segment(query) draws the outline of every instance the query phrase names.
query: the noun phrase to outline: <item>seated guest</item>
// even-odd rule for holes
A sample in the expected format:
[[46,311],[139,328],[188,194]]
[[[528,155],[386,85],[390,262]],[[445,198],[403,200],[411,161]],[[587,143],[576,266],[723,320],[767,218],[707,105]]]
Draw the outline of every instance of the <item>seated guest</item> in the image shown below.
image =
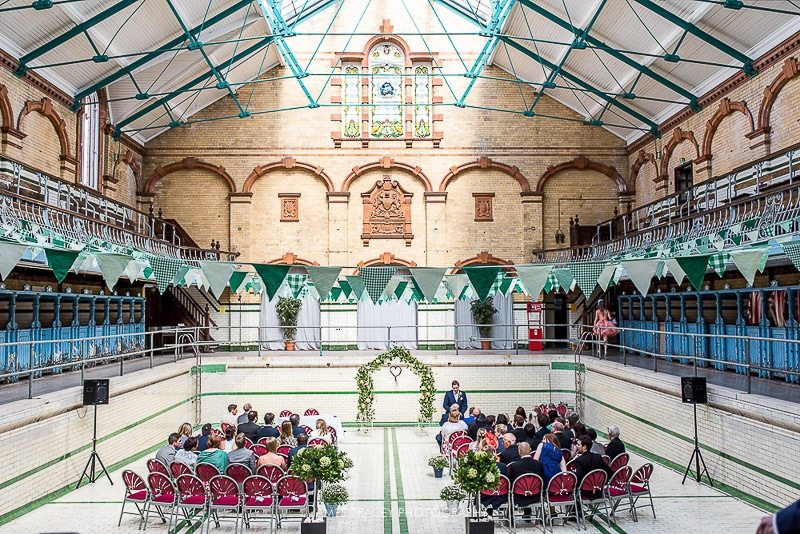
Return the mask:
[[257,438],[259,439],[263,438],[270,437],[278,438],[280,434],[274,426],[274,419],[275,417],[273,413],[267,413],[264,417],[264,426],[260,427],[257,433]]
[[463,418],[464,422],[469,426],[473,423],[476,417],[476,416],[480,414],[480,410],[474,407],[470,407],[468,411],[468,415]]
[[297,445],[297,441],[294,433],[292,424],[290,420],[285,420],[281,425],[279,434],[278,441],[280,445],[287,445],[291,447],[295,447]]
[[525,438],[526,439],[522,440],[527,442],[531,445],[531,449],[534,450],[533,443],[536,439],[536,434],[535,427],[533,423],[526,423],[523,429],[525,434]]
[[592,446],[590,450],[591,452],[602,455],[606,454],[605,449],[602,444],[597,442],[597,433],[594,428],[589,428],[585,434],[590,438],[592,442]]
[[548,413],[547,413],[549,421],[548,425],[548,429],[552,432],[552,425],[556,420],[558,418],[558,414],[556,410],[554,409],[549,409]]
[[515,436],[518,444],[527,439],[524,429],[525,423],[525,418],[518,414],[516,414],[513,421],[511,431]]
[[225,431],[225,440],[221,447],[226,453],[232,451],[234,447],[234,440],[236,433],[235,427],[229,426]]
[[[612,474],[608,465],[603,462],[601,455],[591,452],[592,442],[588,436],[583,436],[579,441],[578,450],[579,454],[575,460],[575,464],[576,468],[575,472],[578,482],[579,488],[586,474],[597,469],[602,469],[610,477]],[[602,497],[602,491],[589,493],[587,492],[581,492],[582,497],[594,499]]]
[[557,438],[562,449],[570,449],[572,441],[564,433],[564,426],[561,422],[557,421],[552,424],[552,432]]
[[230,426],[237,426],[237,416],[238,408],[236,404],[230,404],[227,409],[228,411],[222,418],[221,423]]
[[502,437],[504,448],[503,452],[500,454],[500,458],[503,463],[508,464],[520,458],[518,450],[518,446],[516,443],[516,438],[513,433],[507,432]]
[[492,415],[487,415],[486,418],[486,425],[487,427],[490,431],[494,432],[494,428],[496,424],[496,416]]
[[245,403],[243,406],[243,413],[238,416],[236,424],[237,427],[242,424],[248,422],[248,415],[252,408],[251,403]]
[[197,459],[197,463],[207,463],[215,466],[218,470],[220,474],[224,474],[226,468],[229,462],[227,453],[219,447],[221,446],[221,439],[217,435],[213,434],[208,438],[208,447],[205,451],[200,452]]
[[291,423],[294,437],[297,437],[300,433],[304,433],[305,431],[300,425],[300,416],[297,414],[292,414],[289,419]]
[[198,440],[194,437],[188,437],[184,443],[183,448],[177,450],[174,461],[182,463],[193,469],[197,462],[197,456],[196,452]]
[[161,462],[168,467],[174,460],[176,455],[177,445],[180,436],[176,433],[173,433],[168,436],[168,444],[158,450],[155,456],[155,459]]
[[485,428],[480,428],[477,433],[475,438],[469,445],[469,450],[476,451],[483,450],[484,446],[484,442],[487,431]]
[[519,414],[523,419],[523,421],[527,419],[527,415],[525,410],[524,407],[520,406],[516,409],[515,414],[515,419]]
[[546,434],[550,433],[548,428],[549,422],[549,417],[545,414],[540,414],[537,419],[537,423],[539,427],[534,436],[534,438],[531,444],[532,450],[536,450]]
[[274,438],[267,438],[265,442],[265,446],[268,452],[260,456],[257,463],[258,467],[269,465],[277,466],[285,471],[287,468],[286,460],[281,456],[277,454],[278,440]]
[[580,421],[580,417],[577,413],[573,412],[567,418],[567,423],[566,428],[573,432],[573,439],[574,437],[574,431],[575,427]]
[[468,436],[474,440],[476,439],[478,432],[481,428],[485,429],[488,425],[486,416],[480,412],[474,417],[474,421],[470,424],[469,424],[467,432]]
[[506,425],[500,424],[494,426],[494,431],[491,433],[497,438],[498,444],[496,450],[498,454],[502,454],[505,448],[505,444],[502,438],[503,435],[507,433],[507,429]]
[[531,456],[531,452],[530,445],[526,442],[522,442],[517,445],[519,455],[519,459],[513,462],[508,465],[509,477],[511,483],[523,474],[536,474],[544,479],[544,470],[542,464]]
[[288,458],[287,465],[291,467],[291,463],[294,458],[302,449],[306,448],[310,437],[303,433],[297,437],[297,446],[291,449],[288,454]]
[[[562,417],[558,417],[556,422],[560,422],[563,426],[562,434],[569,439],[570,446],[574,438],[574,433],[569,426],[568,420]],[[569,447],[564,447],[567,448]]]
[[573,429],[575,437],[571,446],[571,456],[574,457],[577,455],[577,443],[581,436],[587,435],[587,430],[584,424],[580,422],[575,424]]
[[246,438],[245,434],[240,432],[235,437],[235,448],[228,453],[228,461],[232,464],[236,463],[246,465],[254,475],[256,472],[256,458],[254,452],[246,448]]
[[437,438],[437,442],[441,445],[448,442],[451,434],[458,431],[462,431],[466,432],[468,426],[460,418],[460,413],[458,409],[450,410],[448,421],[442,425],[439,436]]
[[496,417],[496,425],[504,425],[508,428],[509,421],[508,416],[505,414],[498,414]]
[[[308,438],[310,440],[317,439],[321,439],[325,441],[329,444],[333,443],[332,442],[332,435],[329,430],[327,424],[324,419],[317,419],[316,424],[316,429],[312,431]],[[299,435],[298,437],[298,444],[299,442]]]
[[609,442],[605,448],[605,453],[612,459],[616,458],[621,453],[625,452],[625,445],[620,439],[620,429],[616,426],[608,427]]
[[180,426],[178,431],[179,439],[177,443],[177,448],[181,448],[184,446],[184,442],[190,437],[192,436],[192,425],[187,422]]
[[212,430],[212,426],[209,422],[203,425],[201,431],[201,435],[197,437],[197,450],[200,451],[206,450],[209,436],[210,436]]
[[243,433],[251,442],[255,443],[258,439],[257,435],[260,428],[257,423],[258,415],[256,411],[250,411],[246,414],[247,422],[238,424],[237,433]]
[[544,473],[543,478],[545,485],[549,482],[551,478],[560,472],[566,471],[566,463],[564,460],[557,437],[553,434],[546,434],[534,453],[534,459],[538,460],[542,465]]

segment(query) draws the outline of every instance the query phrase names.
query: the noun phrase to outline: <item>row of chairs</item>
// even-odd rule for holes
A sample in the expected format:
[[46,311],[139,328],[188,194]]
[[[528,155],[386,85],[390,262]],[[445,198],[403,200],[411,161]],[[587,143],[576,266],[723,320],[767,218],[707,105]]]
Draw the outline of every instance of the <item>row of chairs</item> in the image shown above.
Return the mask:
[[[538,475],[526,474],[519,476],[512,485],[508,478],[501,475],[501,482],[495,490],[481,491],[481,506],[504,514],[493,516],[503,522],[507,522],[512,532],[516,532],[517,520],[521,517],[528,517],[536,522],[540,522],[544,533],[547,525],[553,533],[553,516],[550,511],[558,509],[562,511],[564,519],[573,518],[586,529],[587,517],[599,514],[601,510],[605,512],[606,522],[610,526],[620,506],[626,505],[634,520],[638,521],[637,508],[650,507],[655,519],[655,512],[650,487],[650,480],[654,465],[646,463],[634,472],[626,465],[618,469],[609,479],[605,471],[598,469],[587,473],[579,485],[574,472],[569,471],[556,474],[546,486]],[[637,505],[641,497],[649,498],[649,504]]]
[[[170,531],[178,522],[180,513],[187,521],[200,520],[200,530],[209,531],[211,519],[218,528],[221,521],[234,521],[236,533],[256,522],[268,522],[271,533],[274,524],[279,528],[284,520],[302,520],[308,517],[311,511],[311,500],[306,483],[297,477],[286,475],[273,482],[263,475],[251,475],[239,483],[230,476],[218,475],[205,482],[198,476],[184,473],[173,480],[161,472],[152,472],[147,475],[147,485],[142,478],[131,470],[125,470],[122,475],[125,488],[125,493],[118,526],[124,514],[139,515],[139,529],[145,530],[153,509]],[[136,512],[126,512],[125,508],[128,503],[135,505]]]
[[[157,472],[163,474],[175,480],[180,476],[187,474],[195,475],[207,484],[213,477],[221,475],[216,466],[206,463],[198,463],[194,469],[186,464],[175,461],[171,463],[168,467],[160,461],[155,459],[151,459],[147,461],[148,473]],[[236,463],[227,465],[224,475],[234,479],[241,485],[246,478],[255,474],[265,477],[274,483],[279,479],[286,475],[286,472],[278,466],[268,465],[258,467],[257,472],[253,473],[247,465]]]
[[[246,438],[245,447],[251,449],[256,445],[266,446],[266,440],[270,438],[260,438],[257,443],[254,444],[249,438]],[[328,430],[331,436],[331,439],[333,444],[337,443],[338,439],[336,429],[329,426]],[[225,440],[225,434],[224,429],[212,429],[212,433],[216,434],[220,439]],[[327,444],[326,440],[318,439],[313,439],[307,444],[310,446]],[[310,435],[313,430],[309,426],[301,425],[306,435]],[[224,427],[228,425],[223,423]]]
[[[306,409],[303,415],[306,416],[313,416],[320,415],[320,412],[316,409],[310,408]],[[295,414],[289,410],[283,410],[279,413],[279,417],[284,418],[290,417]]]

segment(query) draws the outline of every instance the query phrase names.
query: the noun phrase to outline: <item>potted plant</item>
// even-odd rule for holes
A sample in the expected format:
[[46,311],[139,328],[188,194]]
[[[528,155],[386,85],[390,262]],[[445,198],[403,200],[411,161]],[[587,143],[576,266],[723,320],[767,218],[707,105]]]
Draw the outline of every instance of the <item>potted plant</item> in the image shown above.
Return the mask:
[[339,506],[347,502],[349,498],[347,490],[342,485],[336,484],[331,484],[324,487],[321,492],[321,498],[326,507],[327,517],[335,517]]
[[448,513],[453,514],[458,513],[459,505],[461,501],[465,500],[466,494],[458,485],[448,485],[443,488],[440,493],[440,498],[446,502],[447,504]]
[[448,461],[443,455],[437,455],[430,458],[428,462],[428,465],[433,468],[435,478],[442,478],[443,469],[448,466]]
[[284,297],[280,297],[276,306],[276,313],[280,324],[283,328],[283,334],[285,345],[285,350],[292,351],[295,349],[295,339],[297,328],[297,320],[302,304],[300,299]]
[[471,302],[471,311],[474,321],[478,328],[481,339],[481,346],[482,350],[490,350],[491,346],[491,340],[489,338],[491,334],[492,317],[499,311],[493,305],[493,301],[492,297],[488,297],[484,300],[477,299]]
[[453,478],[466,493],[474,497],[477,516],[466,517],[466,533],[471,534],[487,534],[495,532],[493,519],[482,516],[480,512],[480,491],[495,489],[500,483],[500,473],[496,463],[494,455],[483,451],[469,451],[465,456],[461,458],[453,474]]
[[308,447],[301,449],[292,461],[290,472],[305,481],[313,481],[314,492],[313,497],[313,519],[301,522],[301,534],[324,534],[326,530],[326,524],[324,520],[318,521],[318,493],[321,482],[333,484],[343,480],[345,471],[354,465],[344,452],[331,445],[324,445],[317,447]]

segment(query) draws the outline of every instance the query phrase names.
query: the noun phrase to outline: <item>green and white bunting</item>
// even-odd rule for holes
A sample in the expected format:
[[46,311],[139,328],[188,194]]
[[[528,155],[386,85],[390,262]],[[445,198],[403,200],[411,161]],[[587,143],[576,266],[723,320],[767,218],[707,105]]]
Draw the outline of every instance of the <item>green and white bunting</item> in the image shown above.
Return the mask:
[[781,243],[781,246],[787,256],[792,262],[796,269],[800,270],[800,241],[793,241],[789,242]]
[[565,293],[568,293],[571,289],[574,281],[574,277],[569,269],[565,268],[554,268],[553,273],[558,281],[558,285],[563,289]]
[[426,302],[433,303],[438,288],[447,270],[446,268],[428,268],[420,267],[410,269],[411,274],[417,286],[425,298]]
[[718,276],[722,277],[725,273],[728,261],[730,258],[730,253],[726,252],[723,252],[718,254],[714,254],[710,256],[708,264],[714,270]]
[[681,285],[685,277],[685,273],[675,258],[670,258],[665,260],[665,265],[669,272],[678,284]]
[[345,287],[345,286],[341,286],[345,292],[346,296],[349,298],[351,293],[355,296],[355,300],[359,301],[364,293],[365,287],[363,280],[358,276],[346,276],[347,286],[350,291],[345,290]]
[[605,262],[584,262],[582,263],[569,263],[568,267],[575,279],[577,285],[586,296],[591,294],[598,282],[599,277],[605,267]]
[[609,285],[614,278],[615,274],[619,267],[619,264],[613,264],[609,265],[606,265],[603,270],[598,277],[597,283],[600,287],[602,291],[606,291],[608,289]]
[[322,267],[318,266],[307,266],[306,270],[318,293],[321,299],[325,299],[328,295],[336,282],[341,271],[341,267],[331,266]]
[[243,283],[250,273],[242,271],[234,271],[231,275],[229,279],[228,284],[232,293],[237,293],[244,289],[243,287]]
[[202,272],[209,284],[212,293],[218,300],[227,286],[232,274],[236,270],[236,265],[232,263],[200,261],[199,264]]
[[552,265],[518,265],[516,269],[518,277],[522,284],[527,295],[537,300],[544,287],[552,270]]
[[622,265],[633,283],[642,295],[646,296],[649,292],[652,279],[655,275],[657,269],[663,260],[655,259],[646,259],[642,260],[623,261]]
[[5,280],[17,264],[22,258],[28,248],[27,245],[20,244],[2,241],[4,242],[0,242],[0,279]]
[[94,256],[102,276],[108,287],[113,290],[119,279],[127,268],[129,263],[134,260],[130,256],[107,253],[96,253]]
[[769,246],[757,247],[748,250],[734,251],[730,253],[731,259],[751,287],[753,285],[756,274],[764,269],[769,255]]
[[252,264],[256,271],[262,282],[268,298],[271,302],[284,280],[291,267],[290,265],[272,264]]
[[183,262],[176,259],[147,254],[145,257],[149,263],[160,294],[164,293],[169,285],[173,282],[181,269]]
[[296,299],[299,298],[304,289],[306,285],[307,279],[307,275],[303,274],[288,274],[285,279],[286,286],[287,286],[292,297]]
[[491,266],[489,267],[464,267],[464,271],[469,279],[470,283],[478,298],[482,301],[486,299],[501,269],[500,267]]
[[60,284],[66,277],[68,272],[73,266],[80,255],[80,251],[73,250],[53,249],[44,249],[48,264],[48,265],[52,270],[56,279]]
[[709,257],[708,255],[703,255],[699,256],[695,256],[679,257],[675,258],[688,279],[693,288],[696,290],[702,289],[702,285],[708,265]]
[[367,292],[373,303],[377,303],[395,272],[396,267],[364,267],[360,269],[360,277]]
[[460,273],[458,274],[450,275],[446,276],[445,281],[446,285],[450,288],[450,292],[452,296],[453,300],[459,300],[469,284],[469,277],[465,274]]

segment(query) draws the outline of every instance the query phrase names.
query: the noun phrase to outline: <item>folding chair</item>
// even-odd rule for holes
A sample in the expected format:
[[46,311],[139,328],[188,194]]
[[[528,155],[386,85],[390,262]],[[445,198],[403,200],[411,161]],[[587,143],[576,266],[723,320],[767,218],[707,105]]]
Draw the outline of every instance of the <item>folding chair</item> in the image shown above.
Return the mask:
[[562,456],[565,462],[569,462],[571,459],[571,451],[570,449],[562,448],[561,450]]
[[524,515],[518,516],[518,509],[533,508],[530,518],[534,521],[541,521],[543,530],[545,532],[545,521],[543,503],[543,494],[544,484],[542,478],[535,474],[523,474],[514,481],[511,491],[510,519],[512,531],[516,532],[516,521],[518,517],[524,517]]
[[577,469],[577,466],[576,459],[572,459],[572,460],[566,462],[566,467],[567,471],[572,472],[574,473]]
[[283,522],[285,514],[290,519],[295,512],[295,517],[301,521],[309,516],[310,512],[310,502],[306,483],[299,478],[288,475],[279,480],[277,484],[278,501],[277,506],[277,513],[278,529]]
[[191,524],[194,518],[190,512],[199,512],[201,516],[200,532],[205,525],[208,519],[207,513],[208,497],[205,483],[196,476],[192,475],[182,475],[177,478],[176,483],[178,491],[178,498],[174,507],[177,523],[177,512],[182,512],[185,519]]
[[171,473],[169,468],[162,462],[158,460],[154,459],[149,459],[147,462],[148,473],[152,473],[157,472],[166,475],[167,477],[171,477]]
[[289,452],[291,451],[292,447],[291,447],[287,445],[282,445],[278,447],[277,448],[277,454],[282,455],[280,456],[288,457]]
[[242,508],[243,520],[243,524],[249,528],[251,523],[255,522],[258,517],[265,519],[269,522],[269,528],[271,534],[273,522],[277,522],[277,518],[275,514],[275,501],[274,486],[272,482],[265,477],[258,475],[253,475],[245,480],[243,486],[243,503]]
[[174,461],[170,464],[169,468],[172,478],[176,479],[180,476],[186,474],[194,474],[193,470],[187,465],[181,462]]
[[620,504],[624,501],[628,501],[628,508],[635,520],[633,501],[629,487],[629,482],[632,475],[632,470],[630,466],[623,466],[613,474],[605,488],[605,495],[610,507],[610,518],[613,522],[615,513]]
[[624,452],[617,456],[610,462],[609,466],[613,474],[621,468],[628,465],[630,457],[628,453]]
[[257,458],[266,454],[267,452],[267,448],[265,445],[259,444],[255,444],[251,449]]
[[323,439],[317,438],[310,440],[307,445],[308,447],[323,446],[328,445],[328,442]]
[[304,412],[304,416],[314,416],[319,415],[319,411],[313,408],[309,408]]
[[203,483],[207,485],[211,478],[220,474],[216,466],[208,463],[198,463],[195,470],[197,477],[201,479]]
[[568,411],[568,407],[567,406],[563,404],[559,404],[556,409],[558,415],[562,417],[566,417]]
[[[171,529],[173,515],[178,493],[172,481],[166,474],[158,472],[151,472],[147,478],[149,489],[149,498],[145,507],[144,518],[142,524],[142,530],[146,529],[150,514],[151,508],[155,507],[156,511],[162,520],[162,522],[168,523],[167,531]],[[166,520],[165,511],[168,511],[170,515],[169,522]]]
[[648,496],[654,519],[656,516],[650,486],[650,480],[653,470],[653,465],[650,463],[646,463],[634,472],[629,484],[630,491],[634,506],[633,510],[634,516],[634,520],[638,522],[638,515],[636,508],[647,507],[646,504],[640,507],[635,505],[640,497]]
[[[209,505],[209,524],[212,517],[216,527],[219,528],[221,520],[233,520],[235,532],[239,530],[241,496],[239,483],[231,477],[224,475],[219,475],[212,478],[209,482],[209,490],[210,494]],[[233,512],[233,515],[222,515],[226,511]]]
[[243,464],[234,463],[230,464],[226,467],[225,475],[230,478],[234,480],[239,486],[241,489],[244,480],[253,474],[247,466]]
[[273,465],[266,465],[258,468],[256,473],[270,481],[274,485],[276,485],[280,479],[284,477],[286,474],[283,469],[277,466]]
[[338,437],[337,434],[336,429],[332,427],[328,427],[328,430],[331,435],[333,444],[336,445],[338,441]]
[[602,507],[606,513],[606,522],[610,526],[611,522],[608,516],[608,502],[605,497],[604,489],[608,478],[606,472],[601,469],[597,469],[591,471],[584,476],[579,486],[577,496],[580,506],[584,529],[589,529],[586,525],[588,515],[597,515]]
[[313,431],[314,430],[310,427],[306,425],[300,425],[306,435],[310,435]]
[[288,418],[292,416],[294,414],[289,410],[283,410],[279,413],[279,417],[284,418]]
[[459,448],[465,445],[468,447],[472,440],[467,436],[459,436],[452,440],[448,439],[449,443],[449,451],[448,455],[449,465],[449,473],[452,477],[453,463],[457,452]]
[[[130,470],[125,470],[122,474],[123,482],[125,486],[125,493],[118,523],[120,527],[123,514],[137,515],[139,518],[139,529],[141,529],[144,518],[144,509],[149,499],[149,495],[144,480],[137,474]],[[132,512],[125,512],[125,505],[130,502],[136,507],[136,513]]]
[[491,517],[502,524],[504,522],[508,522],[511,529],[512,524],[510,514],[510,505],[509,501],[510,483],[508,478],[504,475],[500,475],[500,483],[494,490],[484,490],[480,492],[480,506],[484,509],[491,507],[493,512]]
[[[579,523],[578,505],[576,499],[576,493],[577,479],[575,473],[567,471],[558,473],[552,477],[547,486],[545,493],[545,505],[548,510],[559,508],[564,512],[564,520],[572,516]],[[553,532],[552,524],[553,514],[549,513],[547,514],[550,531]]]
[[601,457],[605,465],[609,465],[611,462],[611,460],[609,456],[604,454]]
[[249,438],[245,438],[245,447],[246,449],[250,449],[252,448],[254,444],[253,443]]
[[257,445],[267,446],[267,440],[271,438],[265,437],[264,438],[260,438],[257,443]]

